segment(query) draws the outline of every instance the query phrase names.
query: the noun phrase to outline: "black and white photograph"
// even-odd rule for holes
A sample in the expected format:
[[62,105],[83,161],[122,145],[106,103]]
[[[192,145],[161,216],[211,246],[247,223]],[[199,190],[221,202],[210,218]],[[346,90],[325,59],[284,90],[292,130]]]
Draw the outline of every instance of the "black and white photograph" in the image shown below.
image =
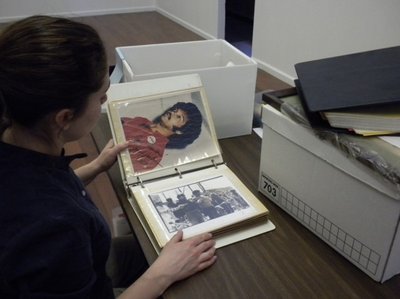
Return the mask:
[[171,189],[149,195],[151,201],[163,222],[169,233],[173,233],[180,229],[191,227],[222,217],[235,214],[252,207],[249,204],[230,182],[225,176],[219,176],[205,180]]

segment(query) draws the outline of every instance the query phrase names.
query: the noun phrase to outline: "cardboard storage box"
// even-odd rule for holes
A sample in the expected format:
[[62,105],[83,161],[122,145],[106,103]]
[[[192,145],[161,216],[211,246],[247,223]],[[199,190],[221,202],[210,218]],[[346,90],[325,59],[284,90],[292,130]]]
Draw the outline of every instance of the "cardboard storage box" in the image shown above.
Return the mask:
[[251,133],[254,108],[254,101],[257,66],[256,62],[223,40],[206,40],[200,41],[121,47],[116,48],[116,66],[111,78],[112,83],[143,80],[169,76],[198,73],[205,88],[215,125],[218,138],[223,138],[249,134]]
[[375,280],[382,282],[400,272],[400,237],[398,228],[399,224],[400,208],[399,191],[366,166],[359,162],[346,156],[346,154],[327,142],[320,139],[309,129],[299,125],[269,105],[264,105],[262,114],[263,126],[263,133],[259,187],[260,191],[355,265]]

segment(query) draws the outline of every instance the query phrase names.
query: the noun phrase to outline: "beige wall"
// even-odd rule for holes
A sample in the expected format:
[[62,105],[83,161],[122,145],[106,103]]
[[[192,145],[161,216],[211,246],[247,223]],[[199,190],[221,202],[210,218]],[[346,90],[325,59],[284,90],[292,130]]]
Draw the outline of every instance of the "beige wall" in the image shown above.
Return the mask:
[[224,38],[225,20],[225,0],[157,0],[156,2],[157,10],[163,14],[207,39],[220,38]]
[[[290,84],[296,76],[294,69],[294,63],[321,58],[392,46],[400,45],[400,0],[318,0],[256,0],[253,39],[253,57],[258,63],[259,67]],[[35,13],[42,13],[72,15],[87,15],[150,10],[156,10],[207,39],[224,38],[225,6],[225,0],[72,0],[0,0],[0,21],[6,21]]]
[[337,0],[333,1],[321,0],[256,0],[253,39],[253,57],[259,63],[259,67],[271,73],[290,84],[297,77],[294,68],[294,64],[299,62],[339,55],[387,47],[400,45],[400,0]]
[[76,16],[93,15],[117,13],[132,12],[151,10],[155,10],[155,0],[74,0],[0,0],[0,22],[6,22],[11,21],[34,14],[45,14],[65,16]]

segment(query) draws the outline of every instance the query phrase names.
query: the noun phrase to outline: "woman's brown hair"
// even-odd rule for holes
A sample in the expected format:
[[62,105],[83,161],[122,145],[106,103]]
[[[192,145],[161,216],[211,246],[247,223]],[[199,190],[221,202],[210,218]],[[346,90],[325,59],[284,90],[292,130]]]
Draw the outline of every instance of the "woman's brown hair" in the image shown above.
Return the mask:
[[13,122],[26,126],[33,126],[51,112],[66,108],[73,109],[77,115],[83,110],[90,94],[95,92],[102,86],[107,70],[107,64],[104,46],[97,32],[90,26],[63,18],[44,16],[33,16],[11,24],[0,35],[0,127],[5,127]]

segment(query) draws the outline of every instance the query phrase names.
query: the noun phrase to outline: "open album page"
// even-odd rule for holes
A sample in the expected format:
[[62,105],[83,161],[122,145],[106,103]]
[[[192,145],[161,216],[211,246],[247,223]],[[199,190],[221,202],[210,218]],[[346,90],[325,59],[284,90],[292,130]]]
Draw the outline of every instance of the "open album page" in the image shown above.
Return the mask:
[[268,211],[264,205],[251,193],[226,165],[221,165],[217,168],[213,167],[185,174],[181,177],[178,176],[158,181],[148,183],[143,186],[130,187],[133,197],[133,205],[140,209],[142,220],[148,231],[155,239],[161,249],[179,229],[183,229],[185,239],[203,232],[211,232],[216,236],[227,232],[231,232],[255,223],[266,223]]

